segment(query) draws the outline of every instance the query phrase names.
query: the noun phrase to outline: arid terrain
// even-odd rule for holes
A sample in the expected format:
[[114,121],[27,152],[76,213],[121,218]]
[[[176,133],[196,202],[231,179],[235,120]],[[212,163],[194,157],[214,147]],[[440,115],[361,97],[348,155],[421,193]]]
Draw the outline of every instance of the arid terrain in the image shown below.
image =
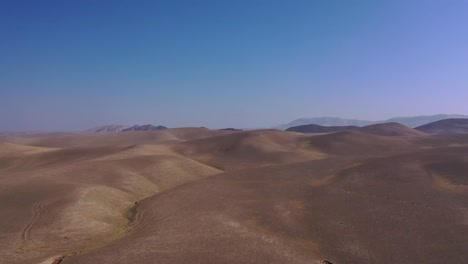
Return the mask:
[[426,124],[415,128],[417,130],[430,134],[459,134],[468,133],[468,119],[464,118],[455,118],[451,119],[446,119]]
[[430,135],[396,123],[388,123],[328,134],[305,134],[276,130],[237,131],[200,128],[182,128],[153,131],[135,131],[106,134],[4,134],[0,140],[0,263],[104,263],[326,263],[341,264],[468,263],[468,134]]

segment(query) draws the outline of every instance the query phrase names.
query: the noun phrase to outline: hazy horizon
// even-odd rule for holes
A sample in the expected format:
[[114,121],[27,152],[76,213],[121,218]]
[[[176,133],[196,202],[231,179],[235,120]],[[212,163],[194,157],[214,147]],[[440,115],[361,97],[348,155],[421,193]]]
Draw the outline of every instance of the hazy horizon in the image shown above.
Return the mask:
[[[397,118],[427,117],[435,116],[440,115],[459,115],[468,116],[468,115],[459,114],[451,113],[439,113],[437,114],[429,115],[407,116],[394,116],[386,118],[380,119],[373,119],[375,120],[356,118],[345,118],[337,116],[318,116],[300,117],[289,120],[269,126],[247,127],[236,127],[227,125],[225,126],[202,126],[198,125],[186,126],[185,125],[168,127],[166,128],[178,128],[201,127],[205,127],[211,129],[219,129],[232,128],[249,130],[262,129],[284,129],[280,127],[292,122],[303,119],[320,118],[338,118],[346,120],[354,120],[376,122],[386,121],[390,119]],[[95,129],[108,126],[121,126],[121,125],[130,127],[135,126],[149,125],[162,126],[166,126],[163,124],[154,123],[148,122],[150,123],[105,123],[90,127],[85,127],[74,129],[59,129],[53,130],[49,128],[40,129],[32,130],[0,130],[0,133],[50,133],[73,132],[81,132],[92,131]]]
[[0,131],[78,131],[106,124],[152,124],[170,127],[203,126],[212,128],[233,127],[245,128],[272,127],[300,118],[325,116],[369,120],[384,120],[392,117],[443,114],[468,114],[468,86],[468,50],[465,45],[468,41],[468,2],[460,1],[354,1],[202,1],[196,4],[185,1],[113,1],[112,5],[90,1],[69,2],[51,1],[5,1],[0,10],[0,57]]

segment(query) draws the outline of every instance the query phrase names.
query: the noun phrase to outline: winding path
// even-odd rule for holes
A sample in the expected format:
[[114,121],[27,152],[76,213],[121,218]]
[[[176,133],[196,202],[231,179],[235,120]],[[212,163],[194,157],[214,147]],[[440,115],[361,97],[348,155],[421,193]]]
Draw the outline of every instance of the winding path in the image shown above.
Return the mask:
[[31,232],[34,227],[39,219],[46,214],[48,210],[47,209],[44,203],[38,202],[40,203],[34,203],[31,210],[32,211],[32,215],[30,219],[26,225],[25,225],[20,234],[20,238],[22,243],[34,242],[32,238],[31,237]]

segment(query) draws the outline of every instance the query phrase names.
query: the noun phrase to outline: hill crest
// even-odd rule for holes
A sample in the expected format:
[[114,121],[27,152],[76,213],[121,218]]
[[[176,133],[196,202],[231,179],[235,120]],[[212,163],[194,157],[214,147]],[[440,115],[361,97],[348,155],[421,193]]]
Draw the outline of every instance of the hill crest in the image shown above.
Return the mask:
[[451,119],[447,119],[441,120],[420,126],[416,127],[415,129],[429,134],[457,134],[468,133],[468,118],[453,118]]
[[344,131],[350,130],[358,128],[358,126],[322,126],[314,124],[310,124],[308,125],[304,125],[287,128],[286,131],[304,133],[326,133]]
[[391,122],[389,123],[375,124],[355,129],[354,131],[370,134],[382,136],[421,136],[426,135],[426,134],[422,132],[395,122]]

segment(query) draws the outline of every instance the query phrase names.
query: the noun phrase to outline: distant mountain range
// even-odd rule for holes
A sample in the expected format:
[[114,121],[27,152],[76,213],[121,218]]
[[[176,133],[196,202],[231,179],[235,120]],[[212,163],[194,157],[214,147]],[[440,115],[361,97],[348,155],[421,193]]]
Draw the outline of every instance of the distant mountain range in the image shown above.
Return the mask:
[[103,126],[102,126],[91,129],[84,131],[86,133],[115,133],[123,131],[125,129],[129,128],[129,126],[125,125],[105,125]]
[[297,119],[289,123],[285,124],[275,127],[275,128],[284,130],[288,128],[297,126],[313,124],[323,126],[365,126],[374,124],[387,123],[394,122],[399,123],[412,128],[433,122],[445,119],[454,118],[468,118],[468,115],[448,114],[437,114],[439,115],[425,116],[401,117],[396,117],[385,120],[377,121],[373,121],[353,119],[346,119],[335,117],[304,118]]
[[459,119],[453,118],[455,119],[447,119],[434,122],[420,126],[419,126],[414,129],[430,134],[451,134],[468,133],[468,119]]
[[145,125],[141,125],[143,126],[137,125],[133,126],[122,130],[122,132],[133,131],[146,131],[159,130],[163,130],[168,128],[164,126],[156,126],[149,124]]
[[286,131],[296,132],[305,133],[327,133],[343,131],[351,130],[359,127],[357,126],[323,126],[314,124],[310,124],[308,125],[304,125],[287,128]]
[[220,129],[218,130],[229,131],[243,131],[243,129],[229,128],[222,128],[224,129]]
[[84,131],[86,133],[114,133],[130,131],[141,131],[160,130],[167,129],[167,127],[163,126],[156,126],[149,124],[147,125],[135,125],[131,127],[126,125],[106,125],[98,127]]
[[[417,130],[395,122],[391,122],[387,123],[382,123],[365,126],[361,127],[355,126],[323,126],[312,124],[293,127],[286,129],[286,131],[298,132],[303,133],[328,133],[344,131],[353,131],[376,135],[383,136],[415,136],[426,135],[421,131]],[[468,119],[460,119],[463,120],[468,120]]]

